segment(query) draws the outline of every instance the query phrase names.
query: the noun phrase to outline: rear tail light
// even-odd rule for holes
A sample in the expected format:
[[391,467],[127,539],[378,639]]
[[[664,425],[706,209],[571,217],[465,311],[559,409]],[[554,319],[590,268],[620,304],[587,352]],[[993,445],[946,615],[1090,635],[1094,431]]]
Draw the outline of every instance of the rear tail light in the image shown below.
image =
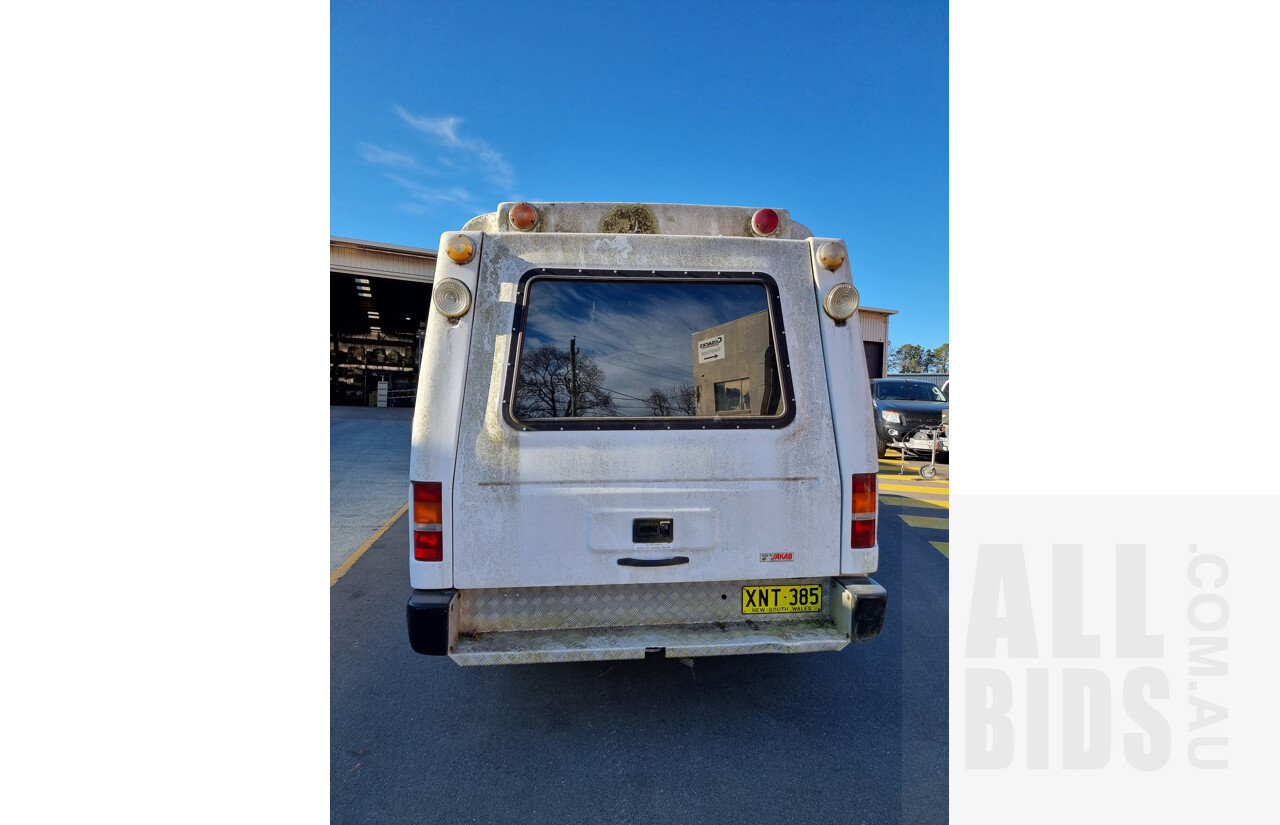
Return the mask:
[[414,559],[418,561],[443,561],[442,504],[442,482],[412,482],[413,546]]
[[852,500],[851,549],[866,549],[875,545],[877,496],[876,477],[874,473],[852,475]]

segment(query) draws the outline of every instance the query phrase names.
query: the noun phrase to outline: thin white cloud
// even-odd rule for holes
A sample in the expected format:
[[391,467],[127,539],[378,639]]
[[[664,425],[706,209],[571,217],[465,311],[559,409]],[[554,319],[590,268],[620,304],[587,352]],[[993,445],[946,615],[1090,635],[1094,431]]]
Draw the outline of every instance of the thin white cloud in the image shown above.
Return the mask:
[[463,120],[457,117],[439,118],[434,119],[421,116],[416,116],[397,106],[395,112],[411,126],[427,134],[441,138],[448,146],[461,147],[465,145],[457,136],[456,127]]
[[360,143],[359,148],[362,157],[368,162],[395,167],[416,168],[417,164],[413,157],[393,152],[368,143]]
[[499,152],[480,139],[466,138],[458,136],[458,128],[464,119],[455,116],[436,118],[415,115],[398,106],[394,108],[396,114],[413,128],[437,140],[447,148],[478,161],[480,173],[487,177],[491,183],[504,188],[511,187],[514,176],[512,167]]
[[417,201],[423,204],[461,204],[473,210],[478,210],[473,195],[467,190],[459,186],[445,187],[429,187],[393,174],[387,174],[388,178],[403,187]]

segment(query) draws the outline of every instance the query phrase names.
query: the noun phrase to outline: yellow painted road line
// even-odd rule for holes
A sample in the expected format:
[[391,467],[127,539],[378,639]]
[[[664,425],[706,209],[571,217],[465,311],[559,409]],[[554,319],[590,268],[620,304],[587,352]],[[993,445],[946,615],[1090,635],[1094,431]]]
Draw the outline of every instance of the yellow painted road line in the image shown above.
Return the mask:
[[906,497],[887,495],[881,495],[880,500],[882,504],[900,507],[929,508],[934,508],[949,509],[949,501],[945,500]]
[[942,553],[946,557],[949,559],[949,542],[943,542],[931,541],[929,543]]
[[899,514],[899,518],[903,519],[909,526],[919,528],[949,530],[949,520],[946,518],[904,515]]
[[907,484],[919,486],[923,489],[933,488],[943,490],[949,488],[949,481],[945,479],[925,479],[915,476],[901,476],[895,474],[891,475],[877,475],[877,483],[886,484]]
[[911,492],[923,494],[947,494],[947,488],[917,486],[913,486],[904,484],[887,484],[881,483],[877,485],[880,491],[899,492]]
[[913,472],[906,474],[902,474],[895,472],[879,472],[876,477],[881,480],[897,480],[915,483],[927,484],[944,485],[949,484],[949,478],[939,478],[927,479],[920,477],[917,473]]
[[905,473],[899,472],[895,463],[895,467],[887,468],[882,467],[876,470],[876,475],[882,478],[893,476],[901,478],[918,478],[922,481],[946,481],[948,477],[934,478],[920,478],[920,471],[914,467],[907,467]]
[[408,502],[364,544],[357,550],[331,575],[331,588],[377,540],[403,515],[407,512]]

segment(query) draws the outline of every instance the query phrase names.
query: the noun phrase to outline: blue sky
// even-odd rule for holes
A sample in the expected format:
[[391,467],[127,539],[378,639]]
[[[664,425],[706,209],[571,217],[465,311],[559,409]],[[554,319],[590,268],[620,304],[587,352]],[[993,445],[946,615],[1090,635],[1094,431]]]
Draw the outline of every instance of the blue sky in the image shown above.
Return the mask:
[[440,235],[508,200],[705,203],[783,208],[817,235],[845,238],[864,305],[899,310],[890,320],[890,342],[935,347],[948,341],[948,22],[946,2],[910,2],[546,4],[496,2],[469,4],[335,2],[331,6],[331,235],[435,249]]

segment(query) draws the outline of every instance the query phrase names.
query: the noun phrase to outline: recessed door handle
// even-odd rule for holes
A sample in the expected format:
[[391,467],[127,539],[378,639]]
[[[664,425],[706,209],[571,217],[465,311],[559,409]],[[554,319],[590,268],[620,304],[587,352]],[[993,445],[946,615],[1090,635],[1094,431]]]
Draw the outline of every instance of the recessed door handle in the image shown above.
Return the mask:
[[621,558],[617,560],[617,565],[640,567],[654,567],[679,565],[688,563],[690,559],[684,556],[675,556],[664,559],[649,559]]

